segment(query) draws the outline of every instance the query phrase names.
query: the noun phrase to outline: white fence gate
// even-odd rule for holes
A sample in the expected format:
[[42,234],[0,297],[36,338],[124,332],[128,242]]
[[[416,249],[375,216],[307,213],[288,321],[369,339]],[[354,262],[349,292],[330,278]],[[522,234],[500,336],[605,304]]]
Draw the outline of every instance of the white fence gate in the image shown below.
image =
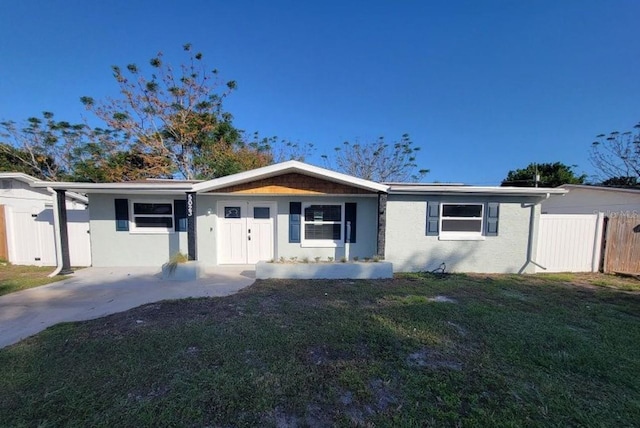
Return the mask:
[[[12,263],[22,265],[57,266],[54,226],[53,209],[48,207],[38,212],[13,207],[8,210],[8,216],[10,220],[11,230],[7,235],[9,251],[9,259]],[[91,253],[89,229],[89,210],[68,210],[68,229],[70,260],[71,266],[91,266]]]
[[603,214],[541,214],[540,219],[537,246],[536,263],[545,268],[536,267],[536,272],[598,272],[601,253],[603,218]]
[[69,243],[70,261],[71,266],[84,267],[91,266],[92,262],[91,255],[91,245],[89,219],[89,209],[81,210],[67,210],[68,223],[67,223]]

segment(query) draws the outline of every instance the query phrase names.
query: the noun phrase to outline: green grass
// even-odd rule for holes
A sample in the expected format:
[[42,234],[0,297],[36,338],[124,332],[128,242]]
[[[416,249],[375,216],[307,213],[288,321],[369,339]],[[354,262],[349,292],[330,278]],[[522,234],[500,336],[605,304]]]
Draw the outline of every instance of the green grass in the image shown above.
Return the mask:
[[49,279],[48,275],[56,268],[52,267],[43,267],[29,266],[13,265],[3,262],[0,266],[0,296],[14,292],[55,282],[67,278],[64,276],[57,276]]
[[[161,302],[88,322],[60,324],[0,352],[0,426],[416,426],[634,426],[640,418],[640,294],[599,287],[568,285],[566,277],[430,275],[413,274],[386,281],[258,281],[240,294],[224,298]],[[585,283],[598,278],[574,276],[570,280]]]

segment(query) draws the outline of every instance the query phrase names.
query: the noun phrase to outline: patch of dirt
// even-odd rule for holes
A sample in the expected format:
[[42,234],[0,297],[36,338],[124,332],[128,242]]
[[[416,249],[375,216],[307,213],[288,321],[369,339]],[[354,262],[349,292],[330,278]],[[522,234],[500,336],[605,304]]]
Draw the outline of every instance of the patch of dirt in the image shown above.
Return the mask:
[[437,295],[437,296],[430,298],[426,299],[431,302],[451,303],[457,303],[457,301],[449,297],[440,295]]
[[316,402],[307,404],[304,414],[297,414],[285,411],[281,406],[276,408],[264,415],[263,420],[265,425],[274,425],[279,428],[309,427],[313,428],[320,427],[337,426],[345,423],[345,418],[348,422],[348,426],[365,427],[374,427],[367,419],[373,416],[379,415],[402,406],[399,394],[395,387],[394,381],[390,380],[385,381],[375,377],[367,383],[367,393],[368,399],[360,400],[351,391],[345,390],[339,392],[336,403],[326,402],[320,397]]
[[468,332],[469,331],[465,328],[456,323],[447,320],[446,325],[450,326],[455,330],[457,334],[463,337],[467,336]]
[[373,402],[375,410],[382,412],[393,406],[397,405],[399,401],[395,391],[393,390],[391,381],[384,381],[381,379],[372,379],[369,384],[369,388],[373,396]]
[[308,348],[303,358],[303,360],[310,364],[318,366],[332,365],[337,362],[358,359],[365,359],[367,354],[366,348],[363,346],[355,346],[350,350],[337,350],[323,345]]
[[333,419],[331,411],[327,411],[317,404],[308,404],[306,410],[305,415],[299,416],[287,413],[281,407],[276,407],[273,411],[268,413],[264,418],[265,425],[274,425],[278,428],[295,428],[300,427],[321,428],[335,425]]
[[351,391],[343,391],[338,398],[339,412],[347,416],[351,424],[357,426],[367,426],[371,425],[366,422],[366,418],[377,414],[381,414],[392,408],[400,406],[399,394],[394,387],[391,380],[386,381],[376,378],[369,381],[368,386],[369,399],[363,402],[358,401]]
[[244,361],[248,366],[258,368],[262,370],[266,370],[268,366],[255,350],[251,349],[247,349],[244,353]]
[[108,336],[112,337],[123,337],[139,329],[156,328],[167,328],[184,323],[188,323],[208,321],[213,321],[222,323],[243,315],[243,307],[235,304],[230,304],[223,300],[210,298],[166,301],[144,305],[125,312],[112,314],[98,320],[88,321],[93,324],[90,334],[91,338]]
[[445,356],[442,352],[432,349],[426,348],[422,348],[408,355],[406,359],[406,362],[408,366],[416,368],[425,368],[433,370],[438,370],[442,369],[458,371],[462,370],[463,366],[462,362],[450,357]]
[[143,402],[148,401],[165,396],[171,391],[167,386],[161,385],[157,385],[148,390],[137,390],[127,393],[127,400],[138,402]]
[[515,299],[524,302],[528,302],[533,300],[533,298],[522,293],[518,291],[512,290],[501,290],[501,294],[506,297],[509,298]]
[[196,356],[200,353],[200,349],[198,347],[194,346],[190,346],[186,349],[185,353],[188,355],[192,356]]

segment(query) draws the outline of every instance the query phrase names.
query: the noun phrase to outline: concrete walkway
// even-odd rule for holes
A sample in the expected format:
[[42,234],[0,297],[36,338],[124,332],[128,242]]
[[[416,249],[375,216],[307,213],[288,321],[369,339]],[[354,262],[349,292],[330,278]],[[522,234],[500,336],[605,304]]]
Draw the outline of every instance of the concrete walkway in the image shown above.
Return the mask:
[[0,348],[6,347],[57,323],[92,319],[127,310],[148,303],[169,299],[212,296],[224,296],[232,294],[253,283],[255,279],[255,266],[220,266],[206,272],[206,276],[195,281],[183,282],[162,280],[157,268],[88,268],[79,270],[68,279],[58,282],[13,293],[0,297]]

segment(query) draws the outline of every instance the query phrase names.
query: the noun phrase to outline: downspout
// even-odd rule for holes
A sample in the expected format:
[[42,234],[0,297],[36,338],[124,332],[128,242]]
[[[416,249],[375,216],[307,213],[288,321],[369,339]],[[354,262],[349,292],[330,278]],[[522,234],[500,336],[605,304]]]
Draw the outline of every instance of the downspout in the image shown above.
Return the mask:
[[54,201],[53,207],[54,221],[54,233],[55,239],[56,257],[57,267],[53,272],[48,275],[48,277],[53,277],[59,274],[63,267],[62,259],[61,254],[62,250],[62,246],[60,234],[60,221],[57,200],[57,192],[50,187],[47,187],[47,190],[52,194]]
[[545,200],[549,199],[551,193],[546,193],[545,198],[531,205],[531,209],[529,227],[529,235],[527,253],[527,259],[525,265],[521,268],[520,273],[523,273],[526,267],[530,264],[532,264],[544,270],[548,269],[541,265],[534,260],[533,259],[533,246],[537,231],[535,227],[535,212],[536,206],[540,204]]

